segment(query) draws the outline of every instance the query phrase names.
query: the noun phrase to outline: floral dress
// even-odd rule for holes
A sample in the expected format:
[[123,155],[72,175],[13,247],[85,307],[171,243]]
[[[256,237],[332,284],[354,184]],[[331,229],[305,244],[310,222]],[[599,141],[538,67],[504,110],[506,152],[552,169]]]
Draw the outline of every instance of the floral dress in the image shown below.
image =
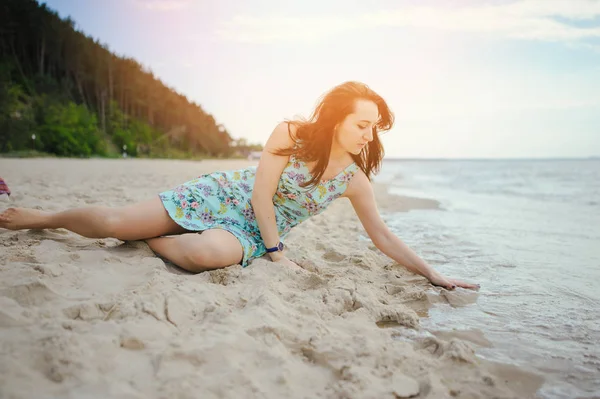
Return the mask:
[[[246,267],[252,259],[263,256],[266,252],[252,206],[250,202],[257,168],[253,166],[244,169],[206,174],[159,194],[161,200],[170,217],[181,226],[192,231],[199,231],[218,228],[232,233],[240,242],[243,248],[242,266]],[[299,185],[312,177],[306,164],[292,155],[281,176],[273,200],[279,237],[283,241],[293,227],[314,215],[321,213],[334,200],[344,193],[350,181],[358,169],[356,164],[352,163],[336,176],[319,184],[315,187],[304,188]]]

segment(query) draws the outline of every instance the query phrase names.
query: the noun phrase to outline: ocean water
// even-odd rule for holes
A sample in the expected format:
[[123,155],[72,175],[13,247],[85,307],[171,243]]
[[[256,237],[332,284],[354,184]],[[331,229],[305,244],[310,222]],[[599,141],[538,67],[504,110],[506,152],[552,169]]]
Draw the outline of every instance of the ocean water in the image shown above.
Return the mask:
[[422,321],[423,327],[436,330],[481,330],[493,347],[476,349],[479,355],[487,359],[518,365],[543,376],[546,380],[537,395],[542,398],[600,398],[600,159],[576,160],[384,161],[382,169],[375,181],[389,183],[392,193],[439,200],[441,210],[417,210],[404,213],[381,213],[392,230],[431,265],[447,276],[480,283],[482,287],[475,303],[464,307],[436,304]]

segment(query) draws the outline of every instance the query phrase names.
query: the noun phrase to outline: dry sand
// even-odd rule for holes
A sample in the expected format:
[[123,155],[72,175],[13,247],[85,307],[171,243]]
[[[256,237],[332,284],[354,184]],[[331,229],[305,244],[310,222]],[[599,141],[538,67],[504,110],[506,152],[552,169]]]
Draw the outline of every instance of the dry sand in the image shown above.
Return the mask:
[[[63,229],[11,231],[0,229],[0,398],[520,398],[533,397],[542,379],[524,370],[485,361],[474,354],[478,346],[490,344],[478,330],[434,335],[420,328],[419,319],[434,302],[446,302],[458,307],[475,303],[478,293],[459,289],[453,292],[433,287],[422,277],[412,274],[383,255],[369,242],[348,201],[341,198],[322,214],[297,227],[288,237],[289,257],[304,268],[295,271],[264,259],[254,260],[245,270],[238,265],[221,270],[191,275],[155,256],[144,242],[124,242],[114,239],[88,239]],[[94,205],[120,206],[146,199],[202,173],[248,166],[249,161],[97,160],[52,159],[0,159],[0,173],[13,192],[10,203],[0,202],[0,210],[13,205],[54,211]],[[390,196],[384,186],[375,186],[381,211],[436,207],[435,201]]]

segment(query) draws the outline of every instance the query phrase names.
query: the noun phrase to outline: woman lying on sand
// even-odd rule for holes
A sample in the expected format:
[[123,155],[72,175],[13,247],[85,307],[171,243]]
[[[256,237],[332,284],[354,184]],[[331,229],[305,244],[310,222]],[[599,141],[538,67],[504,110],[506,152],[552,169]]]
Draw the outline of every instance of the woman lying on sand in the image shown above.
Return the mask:
[[186,270],[196,272],[225,267],[239,262],[245,268],[252,259],[268,254],[272,260],[293,267],[298,266],[285,256],[282,241],[292,228],[312,216],[321,213],[335,199],[345,196],[349,199],[367,233],[377,248],[398,263],[430,280],[432,284],[451,289],[456,287],[479,288],[475,285],[445,277],[430,267],[388,229],[378,213],[370,178],[379,169],[383,154],[383,148],[378,136],[379,132],[392,129],[393,115],[383,98],[362,83],[346,82],[332,89],[320,101],[309,120],[283,122],[276,126],[267,142],[258,166],[234,171],[216,172],[200,176],[146,201],[118,208],[93,206],[52,213],[24,208],[9,208],[0,215],[0,227],[13,230],[26,229],[64,228],[89,238],[113,237],[122,240],[145,240],[153,251]]

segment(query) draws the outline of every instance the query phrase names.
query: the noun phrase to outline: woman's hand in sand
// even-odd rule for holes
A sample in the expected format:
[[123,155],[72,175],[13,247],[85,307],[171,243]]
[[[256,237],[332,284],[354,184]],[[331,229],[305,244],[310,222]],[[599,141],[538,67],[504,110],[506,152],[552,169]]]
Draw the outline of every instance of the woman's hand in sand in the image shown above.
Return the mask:
[[294,270],[302,269],[301,267],[294,262],[289,259],[284,255],[281,253],[277,253],[279,254],[275,256],[271,256],[272,261],[275,262],[282,264],[289,267]]
[[429,280],[435,286],[440,286],[447,289],[452,290],[459,287],[478,290],[481,286],[478,284],[473,284],[464,282],[459,280],[448,278],[436,272]]

